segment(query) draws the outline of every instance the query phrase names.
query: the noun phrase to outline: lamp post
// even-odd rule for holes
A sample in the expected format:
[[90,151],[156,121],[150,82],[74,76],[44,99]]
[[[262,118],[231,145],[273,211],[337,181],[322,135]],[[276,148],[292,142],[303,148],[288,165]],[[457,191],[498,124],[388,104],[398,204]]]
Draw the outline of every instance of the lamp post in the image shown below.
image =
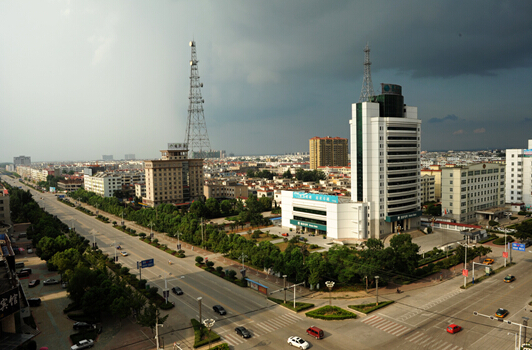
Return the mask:
[[149,227],[150,225],[150,239],[154,238],[153,237],[153,231],[152,226],[153,228],[153,222],[150,222]]
[[179,235],[180,237],[180,232],[178,231],[176,232],[178,241],[177,248],[179,250],[181,250],[180,238]]
[[199,304],[199,320],[201,324],[202,322],[202,308],[201,310],[202,302],[202,297],[198,297],[197,300]]
[[283,290],[284,288],[284,303],[286,303],[286,279],[287,275],[283,275],[284,283]]
[[378,306],[378,284],[379,276],[375,276],[376,282],[376,306]]
[[124,221],[123,216],[124,212],[122,210],[121,217],[122,215],[121,226],[124,226]]
[[334,286],[335,282],[333,281],[326,281],[325,283],[329,290],[329,304],[331,307],[332,303],[332,299],[331,295],[332,289]]
[[213,319],[205,319],[203,322],[204,326],[207,327],[208,331],[209,347],[210,350],[210,331],[213,326],[215,322],[215,320]]

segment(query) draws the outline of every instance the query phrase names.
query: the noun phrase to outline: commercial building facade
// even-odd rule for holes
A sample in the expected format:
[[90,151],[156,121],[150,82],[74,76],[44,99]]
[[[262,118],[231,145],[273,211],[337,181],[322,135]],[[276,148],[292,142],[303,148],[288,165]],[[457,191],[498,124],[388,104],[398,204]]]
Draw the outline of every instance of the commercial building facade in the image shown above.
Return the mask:
[[369,101],[352,104],[352,117],[350,121],[351,163],[351,193],[352,201],[368,203],[371,238],[382,238],[388,235],[420,226],[421,207],[420,188],[420,132],[421,122],[417,117],[417,107],[405,106],[401,85],[381,84],[383,94],[371,97]]
[[310,169],[317,169],[323,166],[348,166],[348,139],[337,137],[332,138],[330,137],[319,138],[321,137],[314,137],[309,140],[310,156]]

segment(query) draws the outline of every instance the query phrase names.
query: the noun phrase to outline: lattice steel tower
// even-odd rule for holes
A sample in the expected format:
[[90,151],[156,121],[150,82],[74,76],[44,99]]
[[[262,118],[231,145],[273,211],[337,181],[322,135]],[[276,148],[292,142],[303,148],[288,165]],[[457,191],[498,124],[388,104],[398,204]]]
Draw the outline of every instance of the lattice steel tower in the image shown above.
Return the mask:
[[188,146],[189,151],[194,152],[189,158],[203,158],[206,153],[210,151],[210,143],[205,120],[203,107],[204,99],[202,99],[201,90],[203,83],[200,83],[198,69],[198,62],[196,52],[196,44],[194,40],[189,43],[191,47],[191,57],[190,64],[191,68],[190,79],[189,103],[185,142]]
[[364,64],[364,77],[363,84],[360,97],[358,102],[367,102],[370,97],[374,96],[374,92],[371,77],[371,70],[370,68],[371,64],[369,56],[370,51],[368,43],[364,50],[365,55]]

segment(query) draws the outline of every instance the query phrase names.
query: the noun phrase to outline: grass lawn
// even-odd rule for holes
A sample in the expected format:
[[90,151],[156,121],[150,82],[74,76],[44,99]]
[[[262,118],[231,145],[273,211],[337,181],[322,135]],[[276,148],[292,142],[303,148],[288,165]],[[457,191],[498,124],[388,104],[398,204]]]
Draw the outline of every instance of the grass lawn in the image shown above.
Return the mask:
[[[289,244],[289,242],[279,242],[281,243],[277,243],[274,245],[278,246],[281,252],[285,251]],[[311,252],[312,251],[322,249],[324,248],[318,246],[318,248],[311,249],[310,246],[311,245],[307,243],[307,250]],[[297,242],[299,243],[295,243],[295,245],[300,246],[304,245],[303,244],[302,242]]]

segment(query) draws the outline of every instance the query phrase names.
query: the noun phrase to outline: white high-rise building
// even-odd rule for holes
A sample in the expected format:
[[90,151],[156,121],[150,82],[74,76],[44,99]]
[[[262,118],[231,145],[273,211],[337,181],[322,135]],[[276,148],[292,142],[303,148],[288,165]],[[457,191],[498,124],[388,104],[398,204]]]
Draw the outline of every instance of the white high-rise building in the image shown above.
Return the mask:
[[506,149],[506,178],[505,187],[506,197],[505,199],[507,204],[518,204],[520,203],[525,206],[528,210],[532,210],[532,140],[528,140],[528,149]]
[[382,238],[392,233],[419,227],[421,213],[420,182],[420,132],[421,122],[417,117],[417,107],[405,106],[401,86],[392,84],[381,84],[382,90],[381,95],[371,97],[369,101],[352,104],[352,118],[350,122],[351,162],[352,186],[351,193],[352,201],[369,203],[370,234],[372,238]]

